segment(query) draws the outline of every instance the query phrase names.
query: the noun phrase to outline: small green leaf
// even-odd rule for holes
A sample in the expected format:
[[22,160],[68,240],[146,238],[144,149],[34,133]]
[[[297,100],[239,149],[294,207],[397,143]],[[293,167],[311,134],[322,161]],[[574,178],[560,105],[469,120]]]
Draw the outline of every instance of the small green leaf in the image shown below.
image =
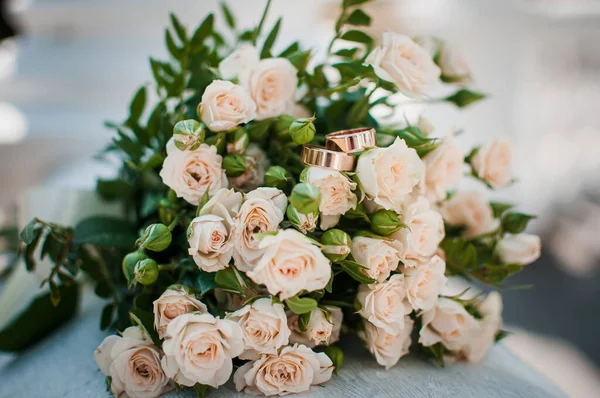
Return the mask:
[[371,0],[343,0],[342,6],[344,10],[345,9],[355,6],[363,4],[368,2]]
[[243,277],[235,267],[231,266],[216,272],[215,277],[215,282],[217,286],[229,292],[243,295],[247,285]]
[[354,47],[356,48],[347,48],[341,49],[335,52],[334,55],[346,58],[348,58],[352,59],[356,54],[359,49],[359,48]]
[[289,198],[290,204],[298,211],[303,214],[318,213],[321,201],[321,194],[319,188],[314,185],[306,183],[300,183],[295,185]]
[[312,298],[306,297],[301,298],[297,296],[295,296],[285,300],[285,302],[288,307],[293,313],[300,314],[304,314],[310,312],[318,306],[318,302]]
[[105,199],[114,199],[121,198],[119,199],[129,198],[133,191],[133,187],[128,183],[120,179],[112,180],[98,179],[97,182],[96,190],[100,196],[101,196]]
[[83,244],[90,244],[102,246],[125,248],[133,248],[137,235],[135,228],[131,223],[122,219],[118,218],[103,216],[94,216],[83,220],[75,226],[74,234],[75,234],[74,244],[78,245]]
[[277,188],[281,190],[285,190],[293,180],[287,170],[280,166],[271,166],[266,172],[264,177],[265,185],[269,187],[273,187]]
[[196,217],[199,216],[202,209],[210,199],[210,189],[209,191],[210,185],[205,191],[200,201],[196,211]]
[[494,218],[499,218],[508,210],[515,206],[514,205],[506,203],[498,202],[490,202],[490,206],[492,207]]
[[286,56],[286,57],[298,71],[300,75],[304,74],[312,53],[311,53],[310,49],[306,51],[298,51]]
[[344,355],[342,350],[338,347],[334,345],[330,346],[325,347],[325,353],[331,360],[333,364],[336,375],[337,374],[342,366],[344,361]]
[[255,142],[259,142],[264,141],[268,136],[269,130],[274,120],[270,118],[250,123],[245,126],[245,129],[250,137],[251,141]]
[[221,10],[224,16],[226,23],[231,29],[235,29],[236,25],[235,23],[235,19],[232,13],[227,5],[223,0],[220,4]]
[[279,18],[270,32],[265,41],[260,55],[261,59],[271,57],[271,49],[277,37],[281,24],[282,18]]
[[299,315],[298,320],[298,326],[301,332],[305,332],[310,322],[311,317],[312,315],[312,311]]
[[512,234],[516,234],[520,233],[525,230],[529,221],[536,218],[535,216],[521,213],[512,212],[508,212],[503,215],[502,222],[502,227],[504,231]]
[[277,56],[280,58],[285,58],[290,55],[299,51],[300,47],[298,41],[294,42],[284,50]]
[[165,27],[165,41],[169,52],[173,57],[174,58],[178,60],[183,56],[183,49],[180,49],[175,42],[173,38],[169,29]]
[[343,40],[362,43],[367,44],[369,45],[373,43],[373,38],[364,32],[356,30],[352,30],[345,32],[341,37],[342,41]]
[[182,43],[186,43],[187,41],[187,34],[186,29],[181,23],[176,16],[172,13],[170,13],[170,15],[171,23],[179,39]]
[[36,230],[39,229],[38,226],[38,220],[34,218],[29,222],[21,232],[20,235],[21,241],[28,245],[32,243],[34,240],[36,236]]
[[349,16],[346,22],[352,25],[363,26],[369,26],[371,23],[371,17],[362,10],[360,9],[355,9]]
[[139,121],[146,103],[146,89],[144,85],[138,89],[131,102],[130,107],[130,113],[129,120],[133,122]]
[[468,106],[487,97],[485,94],[473,91],[466,89],[460,89],[455,93],[443,99],[444,101],[453,103],[460,108]]
[[225,170],[228,177],[238,177],[245,173],[248,168],[246,164],[246,158],[239,154],[230,154],[223,157],[222,168]]
[[371,284],[376,282],[376,280],[365,275],[362,271],[365,267],[358,263],[354,261],[347,260],[343,260],[339,262],[339,263],[344,271],[349,275],[355,280],[362,284]]
[[425,353],[429,356],[433,358],[440,367],[444,367],[445,363],[444,358],[444,351],[445,351],[444,347],[441,342],[428,347],[422,346],[422,347]]
[[211,12],[204,20],[195,32],[192,37],[191,42],[191,49],[195,52],[199,52],[203,48],[204,44],[204,40],[211,35],[213,31],[214,20],[214,16]]
[[314,137],[316,133],[316,129],[313,123],[316,119],[314,116],[310,118],[305,118],[297,119],[290,125],[289,129],[289,133],[292,139],[296,144],[301,145],[311,142]]

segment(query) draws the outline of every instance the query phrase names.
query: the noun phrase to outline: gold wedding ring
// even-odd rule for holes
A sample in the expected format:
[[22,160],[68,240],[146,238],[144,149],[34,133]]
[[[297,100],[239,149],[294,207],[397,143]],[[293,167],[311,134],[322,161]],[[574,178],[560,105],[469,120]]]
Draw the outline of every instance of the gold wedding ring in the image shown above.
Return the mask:
[[303,163],[308,165],[332,169],[340,171],[351,171],[354,169],[355,157],[354,155],[338,151],[326,149],[327,148],[311,145],[304,145],[303,147],[301,159]]
[[326,135],[326,146],[327,150],[340,151],[347,153],[354,153],[363,151],[368,148],[376,146],[376,134],[375,129],[371,128],[354,128],[356,129],[344,130],[332,133]]

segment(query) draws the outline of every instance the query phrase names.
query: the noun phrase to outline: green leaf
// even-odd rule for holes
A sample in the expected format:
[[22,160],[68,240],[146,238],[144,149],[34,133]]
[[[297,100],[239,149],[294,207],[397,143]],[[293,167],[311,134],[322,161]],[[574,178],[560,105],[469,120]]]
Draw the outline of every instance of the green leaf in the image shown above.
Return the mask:
[[28,245],[32,243],[36,237],[37,233],[36,230],[40,229],[39,228],[38,224],[38,220],[35,218],[29,222],[21,232],[20,234],[20,238],[24,243]]
[[363,4],[368,2],[371,0],[343,0],[342,7],[345,9],[355,6]]
[[222,168],[225,170],[228,177],[238,177],[245,173],[248,168],[246,164],[246,159],[243,155],[237,154],[230,154],[223,157]]
[[235,23],[235,19],[229,8],[225,2],[221,2],[220,4],[221,10],[224,16],[226,23],[231,29],[235,29],[236,25]]
[[352,30],[345,32],[341,37],[342,41],[343,40],[362,43],[367,44],[369,45],[373,43],[373,38],[364,32],[356,30]]
[[506,203],[498,202],[490,202],[490,206],[492,207],[494,218],[499,218],[508,210],[515,206],[514,205]]
[[192,37],[191,42],[191,49],[195,52],[199,52],[203,48],[204,44],[204,40],[211,35],[213,31],[214,20],[214,16],[211,12],[204,20],[195,32]]
[[129,120],[133,122],[138,122],[143,112],[146,102],[146,88],[147,87],[143,86],[138,89],[131,102],[130,107],[130,113]]
[[520,233],[525,230],[529,221],[536,218],[536,216],[520,213],[512,212],[508,212],[503,215],[502,222],[502,227],[504,231],[512,234],[516,234]]
[[293,313],[300,314],[304,314],[310,312],[318,306],[318,302],[312,298],[306,297],[301,298],[297,296],[295,296],[285,300],[285,302],[288,307]]
[[155,329],[154,324],[154,316],[152,312],[139,309],[133,309],[128,312],[132,322],[138,326],[141,327],[152,340],[156,345],[160,345],[160,340],[158,334]]
[[27,309],[23,312],[0,332],[0,351],[14,352],[23,350],[38,342],[73,317],[76,312],[78,301],[79,291],[76,283],[69,286],[62,286],[58,287],[61,299],[59,304],[55,307],[51,302],[49,293],[38,297],[30,303]]
[[201,383],[196,383],[193,388],[197,395],[197,398],[206,398],[207,394],[210,389],[210,386],[199,384]]
[[343,217],[352,220],[362,220],[368,223],[370,223],[370,219],[365,210],[363,202],[359,202],[361,203],[358,203],[355,209],[349,209],[345,214],[344,212]]
[[444,367],[445,364],[444,359],[444,351],[445,351],[444,347],[441,342],[428,347],[422,346],[423,349],[425,353],[429,356],[433,358],[440,367]]
[[358,263],[354,261],[348,260],[343,260],[339,262],[339,263],[344,271],[349,275],[355,280],[362,284],[371,284],[376,282],[376,280],[365,275],[361,270],[365,269],[367,268]]
[[174,58],[178,60],[182,58],[183,54],[184,54],[183,49],[180,49],[175,42],[168,28],[165,28],[165,41],[169,52],[173,57]]
[[182,43],[186,43],[187,41],[187,34],[186,29],[181,23],[176,16],[172,13],[170,13],[170,17],[171,23],[179,39]]
[[111,325],[113,318],[115,306],[111,303],[106,305],[103,309],[100,321],[100,329],[102,330],[106,330]]
[[216,272],[215,277],[215,282],[217,286],[229,292],[243,295],[247,287],[247,284],[244,278],[234,266],[230,266],[222,270]]
[[369,97],[365,96],[361,96],[351,107],[348,113],[347,120],[346,122],[348,126],[352,126],[361,124],[364,124],[364,122],[367,118],[369,110]]
[[256,142],[260,142],[266,139],[268,135],[269,129],[273,122],[273,119],[269,118],[270,119],[265,119],[257,122],[253,122],[246,125],[245,128],[247,132],[250,137],[251,141]]
[[83,244],[90,244],[102,246],[125,248],[129,249],[133,247],[137,237],[137,233],[135,227],[129,222],[118,218],[103,216],[94,216],[83,220],[76,225],[75,230],[75,237],[74,244],[78,245]]
[[215,280],[215,273],[205,272],[206,271],[201,271],[196,280],[196,288],[199,294],[203,295],[217,287],[217,284]]
[[298,52],[300,48],[299,42],[295,41],[297,42],[294,42],[279,54],[277,57],[281,58],[285,58],[294,53]]
[[282,18],[279,18],[270,32],[265,41],[262,48],[260,55],[261,59],[271,57],[271,50],[274,43],[277,37],[281,24]]
[[371,17],[363,11],[360,9],[355,9],[350,15],[347,20],[347,24],[348,23],[352,25],[363,26],[369,26],[371,23]]
[[120,179],[114,180],[110,180],[98,179],[96,189],[99,195],[106,199],[115,199],[119,198],[121,199],[128,198],[132,195],[133,187],[128,183]]
[[334,345],[330,346],[325,347],[325,354],[330,358],[333,363],[334,368],[336,375],[342,366],[344,361],[344,355],[342,350],[338,347]]
[[346,58],[350,58],[350,59],[354,57],[359,49],[359,48],[354,47],[356,48],[349,48],[341,49],[334,53],[334,55]]
[[25,263],[27,271],[32,272],[35,268],[36,263],[34,257],[35,251],[42,236],[43,228],[36,228],[33,233],[33,237],[30,243],[26,246],[25,251]]
[[313,123],[316,119],[314,116],[310,118],[303,118],[294,120],[289,128],[289,133],[292,139],[296,144],[301,145],[311,142],[314,137],[316,133],[316,129]]
[[312,311],[299,315],[298,320],[298,326],[301,332],[305,332],[310,322],[311,317],[312,315]]
[[487,97],[485,94],[473,91],[466,89],[460,89],[454,94],[443,99],[444,101],[453,103],[460,108],[468,106]]
[[286,57],[298,71],[300,75],[304,74],[309,61],[311,56],[311,50],[305,51],[298,51],[286,56]]

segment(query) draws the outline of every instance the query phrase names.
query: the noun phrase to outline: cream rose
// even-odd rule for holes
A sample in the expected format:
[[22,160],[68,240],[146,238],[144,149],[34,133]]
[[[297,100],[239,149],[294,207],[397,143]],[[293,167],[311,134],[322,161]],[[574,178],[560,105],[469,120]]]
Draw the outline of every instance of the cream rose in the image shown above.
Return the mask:
[[193,312],[207,313],[207,307],[203,303],[187,292],[181,287],[174,286],[168,288],[158,299],[153,302],[154,321],[156,329],[160,338],[164,338],[168,324],[174,319],[180,315]]
[[198,383],[216,388],[228,381],[233,369],[232,358],[236,357],[242,353],[244,349],[243,333],[238,324],[230,320],[219,319],[209,314],[190,313],[178,316],[168,326],[163,348],[165,355],[162,360],[162,365],[166,375],[171,378],[177,383],[186,386],[192,386]]
[[479,326],[474,330],[474,335],[461,350],[461,355],[470,362],[480,362],[485,356],[491,347],[495,342],[497,334],[502,326],[502,298],[498,292],[492,291],[487,296],[477,307],[478,311],[482,315],[482,319],[478,321]]
[[198,216],[191,221],[187,231],[187,236],[190,247],[188,251],[199,268],[207,272],[215,272],[227,267],[232,257],[233,247],[233,238],[234,218],[238,213],[242,200],[242,194],[233,190],[221,189],[211,198],[201,210]]
[[338,223],[340,216],[349,210],[356,208],[357,202],[357,197],[352,191],[356,189],[356,183],[352,182],[344,175],[338,171],[317,167],[311,167],[306,170],[305,178],[307,183],[317,186],[321,194],[321,201],[319,209],[321,216],[321,229],[325,230],[334,226]]
[[445,80],[454,83],[462,83],[464,84],[472,82],[472,77],[470,67],[464,58],[456,50],[446,43],[443,43],[440,49],[437,62],[441,70],[442,75]]
[[364,323],[364,330],[359,332],[359,336],[366,344],[367,348],[375,357],[378,364],[388,369],[394,366],[404,355],[408,354],[411,343],[411,334],[414,323],[408,315],[403,318],[404,324],[399,334],[390,334],[385,329],[377,327],[366,321]]
[[496,247],[496,252],[503,262],[509,264],[516,264],[527,265],[538,259],[541,253],[541,241],[539,236],[531,234],[522,233],[514,235],[508,234],[499,241]]
[[268,166],[268,160],[264,151],[254,144],[250,144],[245,151],[246,165],[247,169],[243,174],[237,177],[233,177],[229,179],[231,186],[240,191],[247,192],[255,189],[264,184],[264,178],[266,170]]
[[421,317],[422,323],[422,327],[419,333],[420,334],[419,343],[426,347],[431,346],[437,343],[442,343],[449,351],[456,351],[469,342],[478,327],[477,322],[473,316],[468,313],[462,305],[455,301],[444,297],[440,297],[433,308],[422,313]]
[[434,255],[434,256],[415,267],[408,267],[403,270],[406,286],[408,300],[412,307],[415,311],[432,309],[436,302],[438,297],[447,281],[445,274],[446,267],[445,262],[441,257]]
[[263,355],[259,360],[247,363],[238,369],[234,376],[234,381],[237,391],[243,391],[251,395],[280,396],[308,391],[312,385],[316,385],[324,383],[330,379],[333,371],[333,364],[325,353],[316,353],[306,346],[297,344],[282,349],[279,355],[275,354]]
[[483,180],[489,184],[495,189],[499,189],[507,185],[511,180],[510,168],[512,159],[512,145],[508,139],[498,139],[483,147],[477,150],[476,154],[471,158],[471,163],[477,175]]
[[445,199],[447,190],[458,183],[463,175],[464,153],[460,147],[456,143],[452,136],[448,136],[442,140],[441,144],[436,149],[425,156],[423,160],[425,167],[425,175],[424,179],[425,195],[433,202],[438,202]]
[[235,239],[233,256],[235,267],[244,272],[252,270],[262,258],[265,249],[259,246],[259,242],[253,235],[259,233],[274,232],[279,230],[279,225],[283,220],[287,205],[287,198],[283,192],[275,188],[261,187],[247,194],[238,214],[235,221]]
[[318,308],[311,312],[310,320],[305,331],[301,331],[298,323],[299,315],[291,313],[288,317],[288,324],[291,331],[290,343],[295,344],[303,344],[311,348],[321,345],[329,345],[333,344],[339,340],[343,318],[343,314],[340,308],[329,306],[324,307],[330,314],[329,321],[324,311]]
[[361,306],[359,314],[376,326],[383,329],[388,333],[396,335],[402,331],[405,325],[404,316],[413,312],[408,301],[407,302],[405,279],[403,274],[396,274],[391,276],[388,281],[371,285],[361,285],[358,292],[357,299]]
[[282,346],[287,345],[291,332],[288,326],[287,319],[283,304],[277,303],[273,303],[271,298],[261,298],[229,315],[227,317],[235,322],[241,327],[244,338],[245,350],[240,356],[241,359],[257,359],[260,354],[276,354],[278,349]]
[[438,248],[445,235],[444,223],[441,214],[431,208],[428,200],[425,197],[419,196],[412,201],[407,202],[403,207],[403,223],[407,226],[393,233],[388,237],[393,239],[392,244],[398,250],[400,259],[405,267],[412,267],[432,256]]
[[389,242],[379,239],[358,236],[352,239],[352,247],[351,252],[352,256],[356,262],[366,267],[362,272],[369,277],[379,282],[383,282],[390,276],[391,272],[397,269],[399,262],[398,251]]
[[110,391],[115,397],[126,396],[132,398],[154,398],[159,396],[168,389],[170,379],[165,375],[161,366],[161,359],[159,350],[152,342],[138,327],[130,327],[123,332],[122,336],[108,336],[94,352],[94,357],[99,368],[103,373],[111,378]]
[[208,128],[214,132],[231,131],[241,124],[247,123],[255,118],[256,114],[256,106],[247,91],[242,87],[228,81],[214,80],[205,90],[202,96],[202,101],[200,105],[200,115],[201,119]]
[[476,191],[459,191],[453,195],[450,199],[441,205],[440,211],[444,219],[448,224],[465,227],[463,234],[465,237],[469,238],[485,234],[491,232],[498,227],[499,223],[494,218],[492,209],[484,194]]
[[373,148],[366,151],[359,157],[356,169],[357,175],[366,194],[373,199],[375,203],[387,209],[398,210],[405,198],[419,182],[423,175],[424,165],[414,149],[407,146],[404,140],[397,137],[393,144],[386,148]]
[[286,58],[270,58],[261,60],[258,64],[250,68],[245,68],[239,75],[239,80],[241,85],[246,88],[257,107],[256,112],[256,119],[260,120],[284,114],[294,100],[298,83],[297,72],[296,68]]
[[264,237],[260,243],[260,248],[265,249],[264,255],[255,268],[247,273],[248,277],[258,284],[264,284],[271,295],[277,295],[283,300],[293,296],[304,290],[309,292],[325,288],[331,276],[331,266],[329,261],[317,246],[313,244],[306,236],[294,229],[280,230],[277,235]]
[[382,39],[382,45],[374,49],[366,58],[365,63],[372,66],[377,76],[384,80],[392,82],[397,86],[399,91],[408,97],[421,97],[437,83],[441,73],[440,69],[434,62],[429,52],[415,42],[408,36],[391,32],[384,32]]
[[216,147],[202,144],[196,150],[179,150],[175,145],[172,137],[167,144],[167,156],[164,161],[163,166],[160,173],[163,183],[175,191],[178,197],[182,197],[189,203],[197,206],[207,190],[207,188],[212,196],[221,188],[227,188],[228,184],[225,172],[221,167],[222,163],[222,157],[218,155]]
[[221,61],[218,67],[221,78],[228,80],[234,80],[240,73],[240,72],[246,68],[250,68],[259,63],[260,58],[258,50],[254,47],[250,45],[242,45],[235,50]]

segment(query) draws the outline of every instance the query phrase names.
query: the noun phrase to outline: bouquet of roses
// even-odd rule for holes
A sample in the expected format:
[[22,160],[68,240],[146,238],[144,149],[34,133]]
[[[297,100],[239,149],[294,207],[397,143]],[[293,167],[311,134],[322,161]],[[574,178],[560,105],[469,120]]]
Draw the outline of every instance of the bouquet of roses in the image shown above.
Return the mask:
[[[326,60],[320,64],[296,41],[279,53],[273,53],[281,19],[263,36],[267,7],[257,28],[240,32],[230,11],[223,3],[222,12],[230,33],[216,31],[211,13],[191,35],[173,14],[165,34],[170,60],[150,60],[155,83],[140,88],[131,102],[129,117],[122,123],[106,123],[117,135],[105,153],[123,159],[117,179],[97,181],[100,195],[123,203],[123,217],[89,217],[72,228],[34,219],[22,232],[26,267],[35,268],[37,248],[55,264],[44,282],[51,291],[29,310],[46,309],[54,321],[37,329],[37,337],[73,314],[82,272],[94,281],[96,294],[108,300],[101,317],[101,328],[114,328],[122,333],[107,337],[94,354],[114,396],[155,397],[174,387],[194,387],[200,397],[227,382],[232,375],[236,390],[269,396],[308,391],[312,385],[326,383],[343,363],[343,352],[336,344],[343,334],[357,334],[379,364],[389,369],[411,350],[432,357],[443,365],[444,357],[479,361],[493,343],[503,336],[500,295],[443,295],[448,275],[456,275],[495,287],[539,256],[540,238],[522,233],[532,216],[510,210],[512,205],[489,201],[481,191],[451,191],[465,175],[494,190],[513,182],[510,174],[511,146],[501,139],[465,153],[450,136],[432,137],[433,126],[422,116],[416,123],[388,123],[373,116],[373,108],[402,111],[394,100],[400,96],[415,101],[445,101],[462,108],[485,97],[467,87],[472,81],[468,67],[443,40],[385,33],[379,46],[363,29],[372,19],[360,6],[367,0],[344,0]],[[442,87],[452,92],[440,99],[432,99],[430,90]],[[158,102],[149,108],[148,92],[153,91]]]

